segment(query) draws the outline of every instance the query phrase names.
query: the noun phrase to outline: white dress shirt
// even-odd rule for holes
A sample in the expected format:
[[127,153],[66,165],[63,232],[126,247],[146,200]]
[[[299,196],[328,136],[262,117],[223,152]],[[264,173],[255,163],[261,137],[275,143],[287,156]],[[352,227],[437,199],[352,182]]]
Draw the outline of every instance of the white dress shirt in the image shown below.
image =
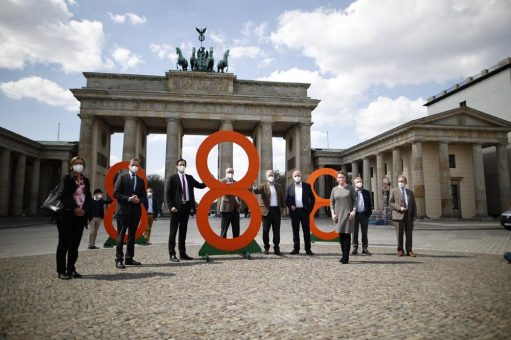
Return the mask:
[[278,207],[277,197],[276,188],[275,190],[275,185],[271,183],[269,183],[270,191],[270,206],[273,207]]
[[302,191],[302,182],[298,183],[300,184],[295,184],[295,204],[296,208],[303,208]]
[[153,198],[151,197],[147,197],[148,204],[148,208],[147,213],[154,213],[153,210]]

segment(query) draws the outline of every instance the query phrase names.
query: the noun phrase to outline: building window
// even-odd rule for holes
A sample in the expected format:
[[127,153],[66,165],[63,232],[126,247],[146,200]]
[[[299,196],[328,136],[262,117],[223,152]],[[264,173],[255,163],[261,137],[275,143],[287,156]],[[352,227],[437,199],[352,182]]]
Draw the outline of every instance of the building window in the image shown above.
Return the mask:
[[401,170],[403,173],[404,169],[404,161],[401,157]]
[[452,168],[456,168],[456,162],[455,155],[453,154],[449,154],[449,167]]
[[459,103],[459,106],[462,107],[466,107],[467,105],[466,106],[466,101],[463,101]]
[[387,174],[387,165],[385,162],[384,167],[384,174]]
[[373,175],[373,167],[370,167],[370,176],[372,179]]

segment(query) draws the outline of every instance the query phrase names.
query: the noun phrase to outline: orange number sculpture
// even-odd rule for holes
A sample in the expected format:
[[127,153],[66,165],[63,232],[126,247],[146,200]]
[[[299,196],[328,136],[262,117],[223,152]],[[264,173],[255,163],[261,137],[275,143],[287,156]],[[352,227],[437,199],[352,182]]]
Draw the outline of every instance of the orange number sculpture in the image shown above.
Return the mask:
[[[243,248],[252,242],[256,236],[259,230],[261,221],[261,213],[259,204],[255,197],[248,189],[256,179],[259,169],[259,159],[256,148],[244,135],[233,131],[219,131],[207,137],[200,145],[196,157],[196,163],[198,174],[202,180],[211,190],[206,193],[199,204],[197,211],[197,224],[199,231],[206,242],[217,249],[228,251],[235,251]],[[227,194],[237,196],[245,201],[250,209],[251,213],[251,219],[248,228],[243,234],[238,237],[231,239],[222,238],[213,231],[209,223],[208,216],[209,209],[212,203],[216,198]],[[222,142],[232,142],[238,144],[244,149],[248,156],[249,164],[247,172],[241,180],[231,184],[221,182],[213,177],[208,168],[207,161],[207,157],[210,151],[213,147]]]
[[315,205],[312,210],[310,214],[310,229],[312,234],[318,238],[324,240],[333,240],[339,236],[338,232],[333,231],[329,232],[325,232],[319,229],[315,224],[314,215],[317,210],[322,207],[330,205],[330,199],[323,198],[316,193],[314,186],[314,184],[318,177],[322,175],[329,175],[335,178],[337,177],[337,171],[331,168],[320,168],[312,173],[308,178],[308,182],[311,186],[311,188],[315,197]]
[[[117,163],[110,168],[105,178],[105,186],[107,195],[113,200],[106,210],[104,217],[104,224],[106,232],[113,240],[117,240],[117,231],[113,225],[112,220],[117,204],[117,200],[113,197],[114,187],[114,179],[116,174],[123,169],[129,169],[129,162],[125,161]],[[148,224],[147,213],[145,206],[141,203],[141,219],[135,235],[135,239],[140,238],[147,228]],[[145,175],[145,171],[139,167],[137,174],[137,176],[142,178],[147,188],[147,179]],[[124,242],[127,242],[127,235],[125,235]]]

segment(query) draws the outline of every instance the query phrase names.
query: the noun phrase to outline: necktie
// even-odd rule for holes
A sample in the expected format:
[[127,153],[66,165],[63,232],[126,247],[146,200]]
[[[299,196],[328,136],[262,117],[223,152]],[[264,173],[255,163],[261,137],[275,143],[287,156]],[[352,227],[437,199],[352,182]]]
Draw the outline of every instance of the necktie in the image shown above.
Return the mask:
[[133,191],[137,190],[136,189],[136,179],[135,175],[132,174],[131,177],[133,184]]
[[405,189],[403,188],[401,189],[403,204],[404,204],[404,208],[407,208],[407,203]]
[[182,189],[182,200],[185,201],[186,201],[186,189],[185,184],[184,175],[181,175]]

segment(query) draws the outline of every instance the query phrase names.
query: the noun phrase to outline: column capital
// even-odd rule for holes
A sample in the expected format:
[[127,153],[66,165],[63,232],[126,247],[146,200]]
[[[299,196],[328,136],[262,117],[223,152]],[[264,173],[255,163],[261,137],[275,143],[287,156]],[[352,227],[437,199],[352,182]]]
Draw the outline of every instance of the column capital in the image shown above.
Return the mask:
[[261,121],[258,123],[262,126],[263,125],[268,126],[268,125],[272,126],[274,124],[273,121]]
[[130,121],[130,120],[134,121],[138,121],[138,118],[136,117],[129,116],[125,116],[122,118],[126,121]]
[[302,126],[311,126],[315,123],[307,121],[305,122],[299,122],[299,125]]

